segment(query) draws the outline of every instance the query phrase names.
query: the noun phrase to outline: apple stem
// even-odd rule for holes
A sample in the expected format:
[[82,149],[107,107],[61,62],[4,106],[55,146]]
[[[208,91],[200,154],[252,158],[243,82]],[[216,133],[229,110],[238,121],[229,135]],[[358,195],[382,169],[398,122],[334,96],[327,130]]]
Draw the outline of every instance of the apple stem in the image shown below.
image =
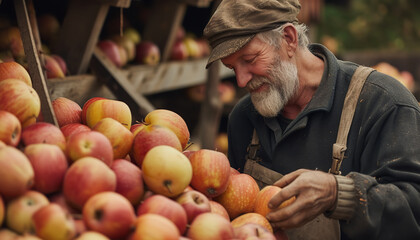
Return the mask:
[[208,188],[207,191],[209,195],[210,196],[214,196],[217,192],[214,188]]
[[259,229],[257,228],[255,228],[257,238],[258,237],[260,236]]
[[95,219],[100,220],[101,220],[103,216],[103,212],[100,210],[96,210],[94,213]]
[[168,189],[169,193],[172,193],[171,187],[172,181],[170,180],[164,180],[164,186]]

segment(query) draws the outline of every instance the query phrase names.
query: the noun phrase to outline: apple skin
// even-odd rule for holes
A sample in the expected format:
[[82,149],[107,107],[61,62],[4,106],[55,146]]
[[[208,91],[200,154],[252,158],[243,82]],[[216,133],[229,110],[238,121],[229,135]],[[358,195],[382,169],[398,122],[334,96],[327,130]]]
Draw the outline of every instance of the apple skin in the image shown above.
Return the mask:
[[[8,146],[7,145],[0,148],[0,195],[6,199],[10,199],[21,195],[32,187],[34,183],[34,171],[30,162],[23,152],[14,147]],[[13,159],[13,161],[9,160]]]
[[124,159],[117,159],[112,162],[111,168],[116,175],[117,181],[116,192],[128,199],[130,203],[134,206],[138,206],[144,195],[145,191],[142,173],[141,169],[136,165]]
[[175,224],[179,231],[181,235],[186,231],[188,222],[187,214],[183,207],[176,201],[164,196],[159,194],[154,194],[156,195],[151,196],[139,205],[136,212],[137,216],[140,216],[144,214],[151,213],[158,214],[170,220]]
[[131,133],[132,132],[134,136],[143,128],[146,126],[144,123],[137,123],[133,124],[130,128]]
[[121,56],[119,48],[117,44],[111,40],[107,39],[106,40],[102,40],[97,43],[97,47],[102,51],[115,66],[119,68],[123,66],[124,64],[124,62]]
[[174,223],[165,217],[158,214],[151,213],[147,213],[138,217],[135,223],[134,227],[134,231],[127,240],[133,240],[154,239],[177,240],[179,240],[181,235],[178,229]]
[[110,240],[109,238],[102,234],[98,232],[92,231],[86,231],[79,235],[75,240]]
[[136,53],[136,43],[131,39],[127,36],[123,35],[124,36],[118,35],[113,35],[110,39],[116,43],[118,45],[123,48],[126,53],[127,57],[127,61],[129,62],[133,60],[134,60]]
[[99,97],[94,97],[89,99],[83,104],[81,117],[82,123],[83,124],[87,125],[86,118],[86,113],[89,106],[94,102],[98,100],[106,99],[107,98]]
[[74,123],[81,123],[81,117],[82,109],[79,104],[72,100],[68,98],[64,97],[59,97],[52,101],[52,105],[58,124],[60,128],[65,125],[67,124]]
[[214,150],[206,149],[200,149],[194,153],[189,157],[193,170],[193,176],[191,182],[191,186],[195,189],[203,193],[209,198],[213,198],[218,196],[225,192],[228,186],[230,177],[231,176],[230,171],[231,167],[227,156],[220,152]]
[[248,213],[253,211],[256,197],[260,189],[256,182],[251,176],[247,174],[241,173],[242,174],[231,175],[229,183],[226,191],[217,197],[213,199],[223,205],[229,214],[231,221],[237,217],[242,214]]
[[213,200],[209,200],[209,201],[211,208],[211,212],[214,213],[218,214],[222,216],[226,219],[230,221],[230,218],[228,213],[226,209],[219,203]]
[[0,31],[0,36],[2,36],[2,38],[0,41],[0,49],[9,49],[12,54],[13,58],[17,59],[21,59],[25,57],[25,54],[22,40],[19,28],[16,26],[7,26],[9,27],[2,28]]
[[0,239],[5,240],[16,240],[19,236],[18,234],[11,230],[6,228],[0,228]]
[[63,72],[61,67],[57,60],[49,55],[45,54],[47,55],[44,55],[45,65],[45,67],[47,79],[56,78],[64,78],[65,76],[64,72]]
[[69,167],[64,178],[63,187],[62,191],[69,205],[78,210],[82,210],[85,203],[90,197],[100,192],[109,191],[115,191],[117,183],[116,175],[105,163],[94,157],[86,157],[79,159]]
[[52,58],[56,60],[56,61],[59,65],[64,75],[68,74],[67,73],[67,64],[64,59],[60,56],[56,54],[53,54],[49,56],[53,57]]
[[267,230],[273,233],[273,229],[269,221],[262,215],[258,213],[252,212],[248,212],[237,217],[231,221],[232,226],[235,227],[239,227],[243,225],[248,223],[252,223],[257,224],[263,227]]
[[4,143],[10,146],[16,147],[19,143],[21,138],[22,129],[21,124],[18,118],[14,115],[13,114],[6,111],[0,110],[0,126],[2,126],[0,129],[0,140]]
[[31,144],[40,143],[44,143],[56,145],[63,151],[67,150],[66,149],[66,140],[63,134],[60,129],[56,126],[50,123],[46,122],[37,122],[23,129],[21,136],[21,140],[26,147]]
[[136,52],[135,61],[140,64],[143,64],[153,66],[157,65],[160,61],[161,55],[159,47],[153,42],[151,41],[142,41],[136,45]]
[[9,112],[15,115],[20,121],[23,128],[31,124],[35,123],[40,111],[41,104],[40,103],[40,99],[36,91],[31,87],[22,81],[14,79],[8,79],[0,81],[0,110],[4,110]]
[[76,209],[69,205],[63,193],[64,192],[56,192],[58,193],[50,194],[49,193],[48,198],[50,202],[51,203],[55,203],[62,207],[65,211],[75,216],[78,215],[80,215],[80,210]]
[[43,194],[37,191],[29,190],[23,194],[18,197],[11,200],[7,203],[6,210],[6,224],[8,228],[20,234],[26,233],[31,231],[32,223],[32,215],[40,208],[49,204],[48,198]]
[[211,206],[209,201],[210,201],[205,195],[198,191],[194,190],[186,190],[188,191],[184,191],[181,195],[176,198],[176,202],[178,202],[184,209],[187,214],[188,222],[189,223],[190,223],[199,215],[206,212],[211,212]]
[[[258,192],[254,205],[254,212],[257,213],[261,214],[262,216],[266,216],[269,212],[274,211],[268,207],[268,203],[274,195],[275,195],[281,191],[281,188],[277,186],[273,185],[267,185]],[[295,201],[296,197],[293,197],[281,203],[279,207],[276,209],[280,209],[285,207],[289,205]]]
[[92,128],[94,125],[102,119],[108,117],[115,119],[119,122],[129,130],[130,130],[132,121],[132,116],[131,111],[129,107],[125,102],[116,100],[108,99],[99,99],[94,101],[87,107],[86,112],[86,125]]
[[276,240],[276,238],[273,233],[267,230],[267,229],[260,225],[253,223],[247,223],[238,227],[234,227],[235,237],[235,239],[242,240],[248,240],[252,239],[259,240]]
[[105,163],[106,165],[111,166],[114,158],[113,153],[113,149],[111,143],[107,137],[103,134],[99,132],[95,131],[86,131],[72,134],[67,140],[67,144],[66,148],[67,154],[68,159],[72,162],[78,161],[78,159],[85,157],[93,157],[98,159]]
[[172,47],[170,57],[171,60],[182,61],[188,59],[188,50],[185,44],[182,40],[175,42]]
[[76,228],[75,223],[73,217],[69,214],[57,204],[53,203],[49,203],[48,205],[44,206],[39,209],[32,215],[32,219],[33,225],[36,235],[44,240],[71,239],[75,238],[76,232]]
[[155,193],[170,197],[175,197],[182,193],[190,183],[193,174],[191,164],[187,157],[180,151],[170,146],[161,145],[152,148],[146,155],[142,164],[143,179],[147,188]]
[[209,212],[210,213],[204,213],[197,216],[191,224],[189,229],[187,233],[187,237],[191,238],[192,240],[211,239],[234,239],[234,231],[233,227],[230,222],[223,217],[218,214]]
[[94,195],[88,199],[83,208],[83,219],[88,229],[99,232],[112,239],[124,239],[130,232],[132,226],[136,219],[135,210],[129,201],[121,195],[115,192],[102,192]]
[[5,207],[3,199],[0,194],[0,227],[1,227],[5,218]]
[[32,144],[25,147],[24,153],[28,158],[33,168],[35,176],[35,180],[34,189],[44,194],[48,194],[56,192],[61,191],[62,183],[66,172],[68,168],[68,164],[67,159],[63,151],[59,147],[55,145],[42,143]]
[[80,132],[87,132],[91,131],[91,127],[90,129],[88,126],[81,123],[70,123],[60,127],[60,129],[67,140],[73,134]]
[[143,121],[147,125],[159,125],[167,128],[174,132],[178,138],[181,144],[183,150],[185,149],[189,141],[190,137],[190,133],[187,125],[184,119],[177,113],[170,110],[164,109],[157,109],[148,113]]
[[116,120],[112,118],[106,117],[97,122],[92,128],[93,131],[97,131],[105,135],[109,140],[112,146],[114,159],[124,158],[130,151],[132,147],[134,136],[131,131],[124,126]]
[[166,128],[159,125],[149,125],[139,128],[138,127],[138,132],[135,136],[133,140],[132,148],[130,152],[130,156],[135,163],[136,163],[140,168],[144,160],[145,156],[153,147],[161,145],[165,145],[170,146],[180,151],[182,150],[182,146],[177,137],[171,130]]
[[4,62],[0,63],[0,81],[8,79],[16,79],[20,80],[24,82],[29,86],[32,87],[32,83],[31,78],[27,70],[20,64],[14,61],[9,61],[11,62]]
[[126,27],[123,32],[123,36],[127,37],[128,38],[136,44],[140,43],[141,39],[141,36],[138,30],[132,27]]

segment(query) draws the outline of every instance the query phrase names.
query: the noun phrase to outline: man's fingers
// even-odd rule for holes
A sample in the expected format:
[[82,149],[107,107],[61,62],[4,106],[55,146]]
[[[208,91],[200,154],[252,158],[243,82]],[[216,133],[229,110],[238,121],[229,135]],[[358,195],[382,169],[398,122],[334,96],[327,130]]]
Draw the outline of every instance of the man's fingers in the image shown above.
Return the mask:
[[297,193],[295,192],[291,192],[293,191],[289,189],[296,189],[294,188],[282,188],[279,192],[272,197],[268,203],[268,207],[272,209],[276,209],[277,208],[285,201],[297,195]]
[[278,186],[282,188],[288,185],[292,182],[302,173],[309,170],[304,169],[300,169],[285,175],[274,183],[273,185],[274,185]]

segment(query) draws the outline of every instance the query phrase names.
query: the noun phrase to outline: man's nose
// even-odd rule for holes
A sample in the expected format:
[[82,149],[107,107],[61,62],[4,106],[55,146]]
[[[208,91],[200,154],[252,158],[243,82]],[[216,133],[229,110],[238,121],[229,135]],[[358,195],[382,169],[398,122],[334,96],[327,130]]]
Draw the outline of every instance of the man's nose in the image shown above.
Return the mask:
[[238,87],[245,88],[247,84],[252,78],[252,73],[251,73],[247,70],[243,68],[237,68],[236,70],[235,68],[235,73]]

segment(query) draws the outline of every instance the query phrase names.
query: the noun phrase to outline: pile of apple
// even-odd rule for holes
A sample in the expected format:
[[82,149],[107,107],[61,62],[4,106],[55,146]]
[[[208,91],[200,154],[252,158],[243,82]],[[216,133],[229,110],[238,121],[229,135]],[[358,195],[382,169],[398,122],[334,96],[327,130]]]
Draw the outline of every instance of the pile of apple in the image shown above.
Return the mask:
[[40,120],[40,102],[36,91],[32,88],[30,78],[24,67],[16,63],[6,71],[0,71],[0,239],[54,239],[130,239],[247,239],[252,236],[257,239],[286,239],[282,231],[274,232],[265,216],[268,212],[267,201],[281,189],[273,186],[260,189],[253,178],[232,168],[225,154],[209,149],[188,150],[190,134],[185,121],[173,111],[162,109],[151,111],[142,122],[133,124],[131,112],[127,104],[121,101],[99,97],[94,97],[85,102],[82,107],[72,100],[62,97],[53,100],[52,105],[58,121],[58,126]]

